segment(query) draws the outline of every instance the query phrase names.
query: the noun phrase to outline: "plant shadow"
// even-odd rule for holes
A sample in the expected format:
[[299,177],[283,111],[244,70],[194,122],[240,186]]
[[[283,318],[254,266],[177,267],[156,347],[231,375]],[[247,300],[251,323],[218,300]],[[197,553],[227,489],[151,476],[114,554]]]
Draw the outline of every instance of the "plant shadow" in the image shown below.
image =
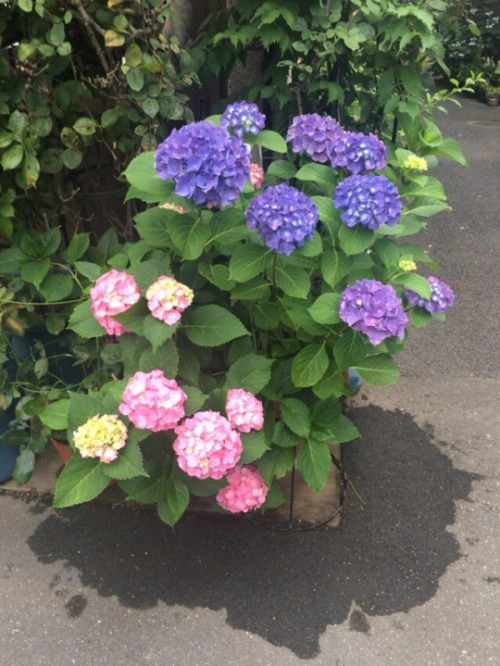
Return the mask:
[[341,528],[290,533],[272,532],[243,519],[220,515],[190,514],[173,530],[166,528],[152,511],[95,503],[51,513],[27,541],[41,563],[61,561],[78,570],[82,585],[95,589],[103,597],[115,596],[120,603],[133,609],[146,609],[161,603],[226,611],[229,626],[256,634],[275,645],[286,647],[304,660],[318,655],[320,637],[328,625],[349,621],[352,631],[369,631],[369,616],[406,612],[432,598],[447,567],[460,557],[459,544],[448,528],[455,520],[455,501],[468,499],[473,481],[482,477],[454,468],[449,458],[442,453],[430,430],[419,428],[408,414],[369,406],[353,409],[350,415],[364,435],[362,441],[344,447],[344,464],[349,478],[364,501],[363,506],[350,491]]

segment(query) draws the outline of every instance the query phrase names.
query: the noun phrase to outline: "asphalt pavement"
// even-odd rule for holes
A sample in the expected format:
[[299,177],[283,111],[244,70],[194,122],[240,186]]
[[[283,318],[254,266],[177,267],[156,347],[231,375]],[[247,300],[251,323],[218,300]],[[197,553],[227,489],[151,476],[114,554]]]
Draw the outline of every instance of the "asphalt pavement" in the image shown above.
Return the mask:
[[458,298],[445,323],[411,332],[411,341],[399,361],[403,376],[398,384],[385,388],[364,386],[348,408],[364,437],[344,447],[344,462],[350,482],[346,509],[341,527],[289,534],[269,531],[241,518],[189,514],[172,532],[150,511],[97,502],[57,512],[36,493],[0,493],[0,666],[122,665],[127,666],[291,666],[304,663],[333,666],[482,666],[499,663],[500,571],[499,519],[500,397],[499,313],[500,309],[500,109],[462,98],[462,108],[449,107],[449,116],[438,116],[443,133],[461,141],[470,166],[465,168],[443,159],[438,174],[446,186],[453,212],[441,214],[419,238],[439,263],[439,276],[453,286]]

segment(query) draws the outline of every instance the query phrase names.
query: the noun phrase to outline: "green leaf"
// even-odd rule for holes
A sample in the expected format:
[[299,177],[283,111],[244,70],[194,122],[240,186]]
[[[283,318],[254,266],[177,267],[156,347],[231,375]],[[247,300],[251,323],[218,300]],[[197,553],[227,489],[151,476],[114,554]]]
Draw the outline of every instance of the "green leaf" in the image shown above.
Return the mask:
[[232,300],[253,301],[257,303],[264,303],[268,301],[270,296],[270,287],[269,283],[264,281],[260,278],[254,278],[254,279],[242,284],[238,285],[231,290],[231,296]]
[[389,238],[377,239],[374,245],[374,249],[384,265],[389,268],[394,268],[398,266],[399,261],[401,254],[398,244]]
[[136,502],[150,504],[158,502],[161,498],[166,496],[168,480],[165,476],[151,473],[149,477],[142,476],[120,481],[119,485],[128,495],[127,499]]
[[[148,315],[142,318],[142,329],[141,331],[144,336],[150,343],[153,349],[153,352],[156,352],[160,346],[172,337],[178,325],[170,325],[152,316]],[[134,329],[132,325],[127,328]]]
[[168,230],[168,223],[170,218],[181,215],[175,211],[173,211],[157,207],[138,213],[135,217],[135,226],[141,238],[150,246],[156,248],[170,248],[172,244]]
[[88,458],[84,459],[77,454],[73,454],[70,460],[63,469],[58,479],[55,492],[53,506],[57,508],[63,508],[83,503],[91,500],[98,496],[108,485],[109,479],[103,469],[103,465],[97,460]]
[[159,367],[168,377],[174,377],[178,374],[179,356],[176,346],[172,340],[165,341],[155,349],[148,348],[141,355],[138,365],[138,369],[143,372],[149,372]]
[[69,170],[73,170],[78,168],[82,162],[83,158],[83,154],[80,150],[73,148],[66,148],[61,155],[61,159],[64,166]]
[[39,287],[41,283],[46,276],[50,268],[51,263],[49,258],[45,258],[40,261],[34,261],[24,264],[21,269],[21,275],[22,279]]
[[101,398],[96,395],[87,395],[75,393],[72,393],[70,397],[70,403],[68,411],[68,431],[74,431],[95,415],[103,413],[103,406]]
[[211,234],[211,229],[202,216],[196,217],[186,214],[181,214],[171,211],[175,215],[171,215],[167,223],[169,234],[173,242],[179,251],[183,260],[191,260],[198,259],[204,251],[207,241]]
[[[154,199],[159,202],[166,202],[173,191],[173,185],[172,181],[168,181],[160,178],[155,168],[155,151],[148,151],[141,154],[132,159],[124,174],[130,184],[140,191],[152,196],[154,195]],[[154,200],[150,198],[149,201]]]
[[197,345],[204,347],[215,347],[226,343],[232,340],[248,334],[248,332],[239,319],[229,311],[218,305],[207,305],[205,306],[191,307],[184,315],[181,327],[190,341]]
[[276,480],[270,482],[271,484],[269,490],[267,494],[265,503],[262,505],[261,510],[265,510],[278,507],[285,503],[286,499],[281,488]]
[[198,270],[199,274],[206,278],[208,281],[224,291],[229,291],[236,285],[235,281],[230,279],[228,266],[221,264],[213,264],[199,263]]
[[331,442],[342,443],[351,441],[360,437],[361,435],[359,431],[352,421],[345,416],[341,414],[337,417],[332,433]]
[[321,185],[325,195],[333,195],[333,190],[337,183],[337,176],[335,172],[332,168],[322,164],[314,163],[309,163],[300,168],[294,177],[298,180],[308,182],[312,182],[317,185]]
[[2,155],[1,163],[4,170],[9,170],[17,168],[21,164],[24,154],[23,146],[17,143],[10,148]]
[[298,444],[300,440],[300,436],[294,433],[287,427],[283,421],[278,421],[275,426],[274,432],[272,438],[272,442],[277,446],[281,448],[285,448],[294,447]]
[[321,263],[321,270],[323,278],[328,285],[334,288],[338,283],[349,271],[351,260],[346,257],[343,252],[338,252],[334,249],[323,252]]
[[64,430],[68,428],[68,415],[70,403],[69,399],[63,399],[48,404],[39,415],[39,417],[43,424],[54,430]]
[[410,312],[411,321],[416,328],[421,328],[431,323],[433,319],[432,314],[423,308],[419,307],[414,307]]
[[74,308],[69,320],[68,327],[82,337],[85,338],[101,337],[107,334],[105,329],[97,321],[91,311],[91,301],[86,301],[83,303],[79,304]]
[[296,387],[306,387],[313,386],[320,381],[327,369],[329,361],[325,348],[324,342],[322,343],[312,343],[303,348],[293,359],[291,374],[292,380]]
[[295,458],[295,450],[292,448],[274,448],[269,451],[265,452],[263,456],[257,460],[257,466],[266,484],[269,486],[274,478],[283,478],[286,474],[293,466]]
[[265,247],[254,244],[246,244],[236,248],[231,257],[229,264],[229,277],[239,283],[243,283],[262,273],[270,263],[273,255],[273,251]]
[[396,383],[399,378],[400,374],[399,368],[393,358],[386,354],[378,354],[380,355],[368,356],[355,366],[364,380],[371,384],[384,386]]
[[[118,47],[122,46],[125,42],[125,36],[119,33],[114,30],[109,29],[105,31],[104,37],[105,41],[105,46],[109,48]],[[127,73],[127,80],[130,86],[134,90],[141,90],[142,86],[136,88],[130,83],[128,75],[132,72],[139,70],[130,70]]]
[[125,55],[125,60],[128,66],[132,68],[138,67],[141,63],[143,58],[141,49],[138,44],[134,43],[127,48]]
[[105,464],[104,470],[108,478],[125,479],[130,479],[139,476],[149,476],[144,468],[142,454],[138,442],[133,440],[133,435],[132,433],[124,448],[120,449],[118,457],[115,461]]
[[39,288],[46,301],[49,303],[62,301],[70,295],[73,289],[74,283],[71,277],[67,275],[61,275],[49,274],[43,281]]
[[168,482],[166,496],[162,497],[158,502],[158,513],[161,520],[170,526],[173,527],[183,514],[188,506],[189,502],[189,490],[184,482],[177,480],[170,479]]
[[319,217],[320,221],[324,223],[330,230],[338,228],[340,221],[339,211],[335,208],[333,200],[331,196],[313,196],[312,199],[315,203],[318,209]]
[[311,429],[311,414],[308,406],[300,400],[293,398],[282,399],[281,404],[282,418],[284,422],[292,432],[303,438],[307,438],[309,436]]
[[306,441],[300,449],[297,458],[297,468],[301,471],[305,481],[314,491],[319,492],[325,485],[328,479],[332,465],[331,453],[328,444],[321,442],[312,442]]
[[309,274],[305,269],[290,265],[281,260],[276,266],[275,273],[276,285],[283,290],[283,292],[289,296],[304,299],[306,299],[309,294],[311,283]]
[[286,160],[277,160],[272,162],[268,168],[266,175],[274,176],[285,180],[293,178],[295,175],[297,170],[294,164]]
[[442,155],[451,159],[455,161],[464,166],[467,166],[467,161],[464,156],[462,149],[459,143],[455,140],[451,138],[447,138],[442,141],[438,148],[433,149],[433,154]]
[[74,236],[66,250],[62,254],[69,262],[73,263],[80,259],[85,252],[88,248],[90,244],[90,233],[81,233]]
[[344,224],[340,226],[338,235],[340,245],[347,256],[361,253],[374,243],[375,239],[375,235],[373,231],[364,227],[357,225],[351,228]]
[[243,444],[243,453],[239,463],[244,464],[252,463],[262,457],[269,448],[265,440],[264,433],[261,431],[253,431],[249,433],[243,433],[241,437]]
[[334,356],[340,370],[346,370],[350,367],[356,366],[365,356],[370,347],[368,342],[364,335],[357,332],[351,329],[347,329],[335,344],[334,349]]
[[27,483],[31,477],[34,469],[36,460],[35,453],[31,449],[25,448],[21,452],[17,458],[12,475],[15,481],[20,485]]
[[252,393],[256,394],[263,390],[271,378],[271,370],[274,360],[255,354],[249,354],[240,358],[231,365],[226,377],[225,388],[242,388]]
[[274,330],[279,324],[279,314],[274,304],[270,303],[257,303],[253,311],[253,318],[257,328],[263,330]]
[[137,92],[141,90],[144,86],[144,75],[141,69],[134,68],[127,71],[126,78],[127,82],[131,89]]
[[321,324],[334,324],[340,322],[339,309],[340,294],[330,293],[326,293],[319,296],[314,303],[308,310],[314,320]]
[[416,215],[423,217],[428,217],[433,216],[441,212],[450,211],[451,207],[445,202],[439,201],[441,202],[437,202],[429,204],[418,204],[408,210],[411,214]]
[[271,130],[263,130],[253,139],[253,143],[254,143],[274,152],[281,153],[286,153],[288,148],[286,143],[284,139],[278,133]]
[[302,247],[298,251],[298,255],[305,257],[316,257],[322,254],[323,248],[323,242],[320,234],[316,230],[312,239],[307,239]]
[[88,117],[82,117],[77,119],[73,125],[73,129],[79,134],[83,136],[92,136],[96,132],[97,128],[96,122],[92,118]]
[[[184,406],[186,415],[187,416],[193,415],[196,412],[203,406],[207,399],[207,395],[202,392],[199,388],[191,386],[184,386],[182,387],[187,396],[188,396]],[[175,376],[173,375],[169,375],[170,377]]]
[[100,265],[85,261],[75,261],[75,267],[78,272],[82,275],[88,279],[93,282],[97,280],[101,274],[102,268]]
[[428,279],[415,273],[410,272],[400,275],[391,282],[401,284],[408,289],[413,290],[425,299],[429,300],[431,296],[431,288]]

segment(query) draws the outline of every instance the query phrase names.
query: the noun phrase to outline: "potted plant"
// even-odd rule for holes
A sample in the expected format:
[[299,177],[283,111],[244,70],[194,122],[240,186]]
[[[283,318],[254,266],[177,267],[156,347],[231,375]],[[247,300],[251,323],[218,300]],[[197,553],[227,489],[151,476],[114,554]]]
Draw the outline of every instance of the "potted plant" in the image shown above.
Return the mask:
[[497,106],[500,101],[500,86],[489,84],[488,83],[485,87],[486,103],[490,106]]
[[[116,241],[109,249],[107,263],[93,266],[99,276],[70,315],[69,328],[83,338],[105,341],[107,355],[115,361],[115,370],[87,391],[70,392],[41,411],[40,420],[52,428],[65,429],[74,453],[59,477],[53,505],[63,507],[94,499],[114,477],[131,500],[156,504],[161,519],[172,526],[181,517],[193,496],[212,496],[220,509],[235,513],[278,506],[285,499],[277,481],[295,465],[309,486],[318,492],[325,484],[332,466],[330,444],[350,441],[360,435],[353,423],[342,413],[341,398],[351,394],[346,371],[354,366],[366,382],[384,386],[397,381],[400,372],[393,357],[403,349],[410,325],[421,326],[442,318],[455,299],[451,288],[436,277],[417,274],[417,266],[435,268],[427,252],[406,238],[425,228],[426,218],[448,208],[440,181],[425,174],[429,161],[404,149],[389,149],[377,136],[344,130],[332,117],[307,114],[294,117],[285,138],[265,128],[265,118],[256,105],[236,101],[221,115],[174,130],[156,149],[133,158],[125,174],[130,185],[128,198],[138,198],[148,206],[135,216],[136,242]],[[270,164],[266,172],[251,160],[252,145],[284,156]]]

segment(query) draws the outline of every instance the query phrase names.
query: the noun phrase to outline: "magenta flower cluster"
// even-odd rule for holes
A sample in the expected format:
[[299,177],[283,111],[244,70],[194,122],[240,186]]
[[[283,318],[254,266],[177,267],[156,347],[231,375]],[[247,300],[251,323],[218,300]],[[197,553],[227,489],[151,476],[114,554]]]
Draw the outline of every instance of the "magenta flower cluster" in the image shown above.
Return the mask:
[[250,179],[250,147],[239,138],[232,136],[222,127],[217,127],[207,121],[200,121],[186,125],[179,129],[174,129],[169,136],[156,148],[155,167],[161,179],[175,179],[175,192],[179,195],[192,199],[195,203],[213,206],[225,206],[237,200],[245,184]]
[[265,127],[266,116],[260,112],[257,104],[241,101],[228,105],[221,117],[220,122],[220,126],[233,132],[238,137],[242,138],[245,134],[256,135]]
[[265,502],[269,489],[257,468],[251,464],[244,466],[237,466],[228,473],[226,477],[228,485],[219,490],[216,496],[216,500],[221,507],[232,513],[247,512],[261,507]]
[[375,231],[383,224],[394,227],[400,219],[403,206],[398,189],[389,178],[383,175],[352,175],[344,180],[337,186],[335,194],[335,206],[342,211],[341,216],[342,220],[350,227],[359,225]]
[[367,134],[356,132],[344,131],[337,141],[330,145],[329,156],[332,166],[337,167],[344,167],[353,174],[363,174],[373,170],[379,170],[384,168],[387,164],[388,148],[380,138],[373,134]]
[[312,238],[319,218],[317,206],[310,198],[294,187],[284,184],[280,184],[268,188],[252,200],[246,211],[246,221],[249,228],[255,228],[267,246],[282,254],[289,255],[296,249],[302,247],[307,239]]
[[155,432],[173,429],[185,415],[184,404],[187,398],[186,393],[180,388],[175,380],[167,378],[160,369],[156,369],[147,373],[140,371],[136,372],[129,380],[122,397],[122,402],[119,406],[119,411],[129,417],[130,421],[139,429],[148,429]]
[[314,114],[305,114],[295,117],[288,129],[286,140],[292,142],[292,151],[296,153],[304,152],[317,162],[324,163],[329,161],[332,148],[343,135],[345,131],[339,123],[329,116],[322,116]]
[[405,295],[410,304],[425,308],[430,313],[442,314],[454,304],[455,300],[455,295],[451,287],[446,283],[431,275],[428,279],[431,287],[431,294],[430,299],[426,299],[415,292],[411,290],[407,290]]
[[253,394],[242,389],[231,389],[228,394],[226,405],[226,411],[229,420],[232,426],[242,432],[248,433],[252,430],[261,430],[264,424],[264,412],[262,402],[256,398]]
[[146,297],[148,300],[148,307],[154,317],[163,321],[169,325],[173,325],[179,321],[183,312],[192,302],[194,295],[193,291],[188,287],[179,282],[172,277],[166,276],[161,276],[146,290]]
[[127,331],[126,327],[114,319],[115,315],[125,312],[141,298],[141,292],[133,276],[123,271],[112,269],[98,278],[90,291],[91,299],[91,310],[95,318],[106,330],[109,335],[121,335]]
[[403,340],[405,333],[405,327],[408,322],[408,318],[403,308],[401,299],[397,295],[393,287],[372,279],[364,279],[356,281],[352,286],[346,287],[342,293],[339,305],[340,318],[354,330],[364,333],[373,345],[377,345],[387,338],[395,336]]

